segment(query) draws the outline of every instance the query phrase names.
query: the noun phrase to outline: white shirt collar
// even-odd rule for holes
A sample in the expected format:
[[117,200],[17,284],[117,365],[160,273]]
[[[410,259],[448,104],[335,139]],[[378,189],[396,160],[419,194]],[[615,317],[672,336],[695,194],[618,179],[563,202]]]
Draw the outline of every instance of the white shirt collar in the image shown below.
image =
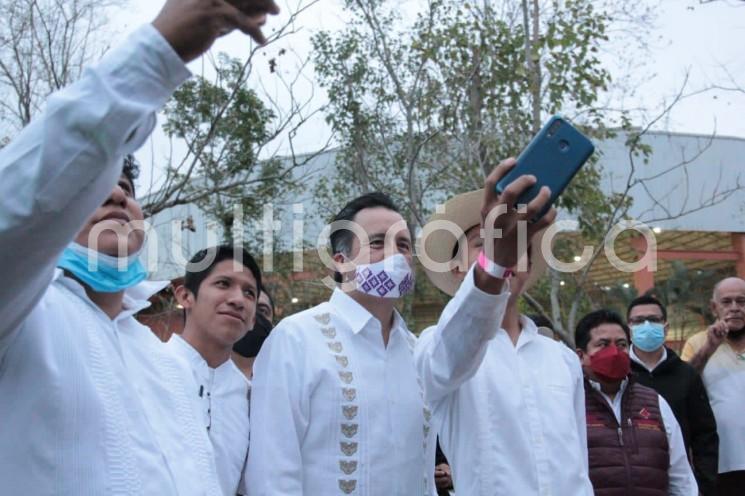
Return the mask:
[[653,372],[657,367],[667,359],[667,353],[666,349],[663,344],[662,350],[663,350],[661,357],[653,367],[651,368],[636,355],[634,346],[632,344],[629,351],[630,359],[639,364],[649,371],[649,372]]
[[[338,287],[333,292],[329,301],[341,318],[345,320],[350,327],[353,333],[357,334],[364,329],[371,320],[380,324],[374,316],[365,308]],[[399,328],[407,329],[404,322],[398,311],[394,310],[394,321],[391,331],[393,332]]]
[[[161,291],[170,284],[170,281],[146,281],[141,282],[134,286],[125,290],[124,293],[123,306],[124,310],[121,314],[134,314],[151,305],[149,298]],[[82,298],[92,304],[85,291],[85,288],[76,280],[70,277],[65,276],[61,269],[56,268],[53,277],[53,281],[58,281]]]
[[[213,369],[209,365],[196,348],[195,348],[186,340],[181,336],[175,333],[171,339],[174,341],[174,345],[180,348],[188,358],[192,365],[201,367],[212,370],[219,371],[227,369],[232,370],[235,366],[232,360],[229,358],[217,367]],[[243,376],[243,372],[239,373]]]

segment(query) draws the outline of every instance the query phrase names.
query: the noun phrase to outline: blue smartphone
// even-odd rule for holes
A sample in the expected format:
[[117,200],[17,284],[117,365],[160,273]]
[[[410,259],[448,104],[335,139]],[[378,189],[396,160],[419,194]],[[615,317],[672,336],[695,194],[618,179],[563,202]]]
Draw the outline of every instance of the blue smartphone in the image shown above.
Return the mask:
[[497,183],[496,189],[499,194],[512,182],[521,175],[532,174],[537,178],[536,184],[525,192],[518,198],[516,206],[527,204],[535,198],[543,186],[548,186],[551,191],[550,199],[545,208],[530,221],[535,222],[545,215],[579,170],[593,153],[595,148],[592,142],[568,122],[559,116],[554,115],[544,126],[517,158],[517,162],[513,169]]

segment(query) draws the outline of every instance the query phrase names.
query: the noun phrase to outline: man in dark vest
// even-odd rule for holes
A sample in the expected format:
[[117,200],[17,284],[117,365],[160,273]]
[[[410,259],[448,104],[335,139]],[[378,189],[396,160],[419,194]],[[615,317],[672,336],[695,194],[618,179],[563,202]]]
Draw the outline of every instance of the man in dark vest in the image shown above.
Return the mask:
[[609,310],[600,310],[589,313],[581,319],[576,328],[575,341],[585,377],[586,414],[590,478],[597,496],[698,496],[698,488],[687,458],[681,430],[668,403],[653,390],[637,383],[630,376],[630,362],[628,353],[630,337],[629,329],[619,315]]
[[667,401],[674,413],[681,428],[687,452],[691,453],[691,461],[700,492],[704,496],[713,496],[717,494],[717,483],[719,442],[716,423],[703,382],[698,372],[664,344],[668,328],[667,313],[665,306],[653,296],[644,295],[637,298],[629,304],[627,312],[627,321],[630,328],[632,344],[630,348],[631,367],[637,380],[643,385],[653,388]]

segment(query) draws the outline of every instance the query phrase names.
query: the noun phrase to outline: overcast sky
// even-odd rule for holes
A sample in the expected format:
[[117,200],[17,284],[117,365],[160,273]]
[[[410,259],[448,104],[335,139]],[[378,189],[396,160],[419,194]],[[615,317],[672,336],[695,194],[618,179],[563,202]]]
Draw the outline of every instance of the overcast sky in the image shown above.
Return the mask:
[[[656,26],[648,52],[638,54],[639,60],[648,62],[639,70],[635,93],[623,101],[624,106],[646,108],[651,116],[679,91],[687,73],[689,73],[688,92],[693,92],[710,84],[737,85],[745,88],[745,58],[741,55],[745,42],[745,2],[722,0],[703,5],[697,0],[661,0]],[[714,133],[745,138],[745,94],[732,92],[710,92],[680,101],[669,119],[659,123],[656,128],[687,133]],[[291,48],[301,57],[307,57],[310,51],[309,36],[320,29],[338,29],[344,25],[344,15],[337,0],[323,0],[303,14],[297,24],[300,31],[281,45],[272,47],[262,54],[263,60],[276,56],[280,48]],[[153,19],[163,2],[158,0],[130,0],[128,8],[111,15],[111,28],[121,37],[138,25]],[[167,155],[169,147],[162,134],[158,131],[152,140],[137,155],[145,165],[141,182],[147,188],[153,175],[148,169],[149,164],[160,162]],[[320,116],[304,131],[296,143],[303,151],[313,150],[328,137],[329,132]],[[214,49],[239,56],[247,50],[248,40],[238,33],[219,40]],[[280,69],[290,74],[293,70],[294,60],[282,57]],[[261,72],[256,76],[271,85],[271,76],[265,69],[266,64],[260,59]],[[315,106],[324,102],[323,92],[315,88]],[[401,1],[409,9],[416,8],[417,0]],[[201,72],[203,65],[196,61],[191,67],[194,72]],[[301,93],[310,91],[309,83],[300,89]],[[269,20],[269,26],[283,20],[274,18]],[[280,0],[285,13],[291,10]],[[280,143],[276,146],[281,150],[287,143]]]

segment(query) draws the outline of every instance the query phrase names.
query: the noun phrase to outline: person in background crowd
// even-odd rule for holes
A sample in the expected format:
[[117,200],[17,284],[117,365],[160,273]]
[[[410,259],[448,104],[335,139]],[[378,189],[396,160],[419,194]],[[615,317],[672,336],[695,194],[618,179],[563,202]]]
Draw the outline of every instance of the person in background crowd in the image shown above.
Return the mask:
[[[515,162],[499,165],[487,180],[490,191],[475,208],[483,212],[509,210],[501,216],[486,218],[482,227],[492,233],[498,228],[504,237],[489,236],[487,242],[493,265],[472,267],[461,286],[461,301],[445,309],[437,327],[448,359],[436,353],[419,361],[429,361],[431,374],[419,375],[412,355],[417,341],[395,309],[396,303],[413,289],[412,246],[409,228],[390,198],[380,193],[367,194],[348,203],[332,222],[330,241],[337,284],[330,301],[284,319],[267,339],[255,363],[251,405],[252,423],[248,470],[252,491],[249,496],[355,494],[359,496],[428,495],[434,492],[435,437],[426,395],[440,388],[449,388],[459,371],[472,369],[487,330],[493,328],[493,321],[501,321],[509,293],[505,292],[504,273],[486,272],[494,267],[514,266],[518,260],[517,223],[538,213],[550,196],[546,188],[520,215],[511,207],[521,192],[534,185],[536,179],[524,175],[509,185],[499,199],[494,190],[496,182]],[[529,231],[541,227],[555,215],[554,211],[546,221],[529,226]]]
[[438,496],[449,496],[454,488],[453,484],[451,471],[449,463],[446,457],[442,451],[438,440],[436,444],[435,467],[435,485]]
[[[592,490],[587,471],[587,449],[585,435],[583,376],[576,354],[566,346],[540,334],[534,322],[519,313],[519,298],[542,274],[547,266],[541,250],[541,232],[531,237],[532,241],[524,254],[525,267],[509,279],[510,292],[503,319],[495,319],[476,327],[469,321],[460,322],[461,339],[480,343],[477,360],[470,369],[457,370],[457,379],[429,394],[442,447],[447,454],[457,492],[469,496],[490,496],[497,494],[541,495],[549,492],[563,496],[592,495]],[[424,252],[428,258],[439,261],[451,260],[452,270],[443,272],[424,267],[432,283],[453,298],[443,314],[444,319],[453,308],[468,304],[476,308],[475,302],[467,302],[466,298],[476,299],[463,289],[474,267],[478,267],[484,244],[481,232],[481,203],[485,194],[483,189],[456,196],[443,205],[444,209],[430,219],[423,232]],[[449,353],[462,345],[446,341],[443,329],[432,327],[423,332],[417,345],[420,373],[425,377],[439,372],[424,358],[435,353],[439,362],[450,363]],[[457,225],[464,235],[458,240],[446,229],[427,230],[443,222]],[[553,214],[541,221],[545,227]]]
[[256,321],[254,328],[248,332],[233,346],[232,359],[238,367],[250,381],[253,375],[253,364],[264,342],[269,335],[273,328],[274,308],[274,303],[269,293],[262,289],[257,306]]
[[552,339],[559,340],[555,332],[553,327],[553,323],[546,317],[542,315],[534,314],[533,315],[529,315],[526,317],[533,321],[537,328],[539,334]]
[[238,28],[263,43],[261,28],[268,14],[279,11],[273,1],[247,0],[237,7],[223,0],[168,0],[154,22],[137,30],[72,85],[50,96],[42,113],[0,152],[0,322],[0,427],[0,478],[3,494],[126,494],[191,495],[220,494],[210,443],[188,389],[191,379],[189,370],[166,350],[157,337],[133,318],[164,285],[144,282],[145,271],[137,256],[143,244],[143,231],[131,223],[144,217],[135,197],[131,174],[123,166],[123,157],[139,148],[155,126],[155,116],[175,90],[190,75],[185,64],[204,53],[218,37]]
[[595,495],[632,496],[643,494],[649,496],[698,496],[698,488],[688,460],[680,428],[667,402],[655,391],[638,383],[630,373],[629,346],[629,329],[619,315],[609,310],[598,310],[585,315],[577,324],[575,338],[578,354],[582,362],[585,379],[586,422],[589,457],[589,471]]
[[273,299],[269,293],[266,289],[262,289],[259,298],[257,306],[257,313],[261,315],[267,319],[270,324],[274,325],[275,311],[275,307]]
[[201,406],[203,421],[213,447],[220,484],[224,495],[246,494],[246,487],[240,487],[248,451],[249,435],[249,384],[244,375],[230,358],[233,346],[253,326],[261,283],[261,273],[253,257],[244,250],[224,245],[201,250],[194,255],[187,266],[183,285],[175,288],[175,297],[186,313],[183,333],[174,335],[166,345],[190,364],[195,382],[192,393]]
[[655,390],[668,402],[681,428],[686,449],[692,456],[692,465],[701,494],[707,496],[716,494],[718,454],[718,439],[715,420],[704,385],[699,374],[688,364],[682,361],[675,352],[664,345],[669,326],[665,306],[653,296],[641,296],[630,302],[627,311],[627,322],[630,327],[632,344],[630,348],[631,367],[639,383]]
[[682,358],[700,372],[714,412],[719,438],[718,491],[721,496],[742,495],[745,487],[745,280],[734,277],[721,280],[714,288],[710,306],[717,320],[705,330],[688,339],[682,352]]

